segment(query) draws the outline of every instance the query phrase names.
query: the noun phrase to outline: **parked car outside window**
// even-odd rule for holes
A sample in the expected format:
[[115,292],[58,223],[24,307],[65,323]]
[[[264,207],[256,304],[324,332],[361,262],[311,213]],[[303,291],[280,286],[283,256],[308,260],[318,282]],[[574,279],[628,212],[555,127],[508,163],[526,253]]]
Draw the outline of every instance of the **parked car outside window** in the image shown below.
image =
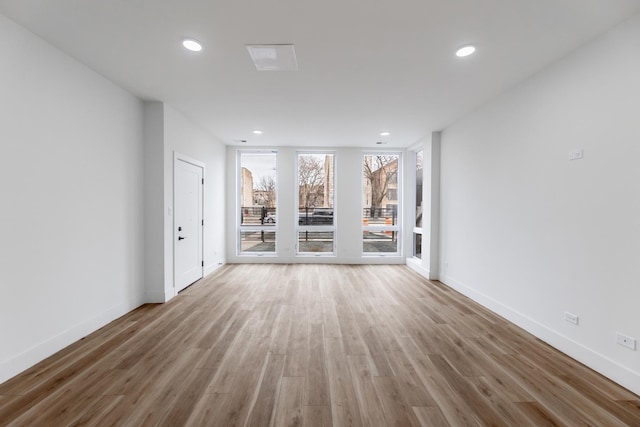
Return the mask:
[[306,213],[300,213],[299,218],[299,225],[319,225],[317,224],[329,225],[333,224],[333,208],[314,208],[312,212]]

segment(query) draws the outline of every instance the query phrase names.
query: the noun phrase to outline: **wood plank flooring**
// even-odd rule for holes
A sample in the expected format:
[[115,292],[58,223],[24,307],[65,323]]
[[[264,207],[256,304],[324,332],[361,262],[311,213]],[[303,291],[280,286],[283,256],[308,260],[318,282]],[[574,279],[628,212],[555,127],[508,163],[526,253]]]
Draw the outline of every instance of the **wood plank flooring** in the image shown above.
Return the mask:
[[640,397],[616,385],[440,283],[427,281],[404,266],[286,265],[227,265],[163,305],[145,305],[108,325],[0,386],[0,426],[78,426],[83,425],[162,426],[415,426],[640,426]]

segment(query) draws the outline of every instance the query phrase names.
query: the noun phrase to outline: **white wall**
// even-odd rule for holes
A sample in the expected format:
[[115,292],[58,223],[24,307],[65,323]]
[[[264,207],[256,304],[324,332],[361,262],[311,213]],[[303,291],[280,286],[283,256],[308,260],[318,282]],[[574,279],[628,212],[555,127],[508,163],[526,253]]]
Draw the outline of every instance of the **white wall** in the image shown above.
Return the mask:
[[0,382],[141,304],[143,298],[142,161],[142,105],[137,99],[0,15],[0,216],[3,229],[0,241]]
[[178,153],[199,161],[205,165],[204,208],[204,275],[208,274],[225,262],[225,244],[226,232],[224,227],[225,217],[225,145],[188,120],[184,116],[166,103],[164,109],[164,197],[165,201],[164,216],[165,280],[165,295],[171,297],[175,295],[173,287],[173,252],[174,232],[173,217],[169,215],[168,207],[173,205],[173,172],[174,152]]
[[[317,151],[331,151],[335,153],[335,187],[334,191],[336,215],[336,255],[331,257],[327,256],[296,256],[295,212],[297,211],[297,194],[295,186],[296,162],[297,147],[273,147],[277,152],[278,169],[277,173],[278,199],[277,256],[237,256],[238,199],[236,162],[238,147],[227,147],[227,194],[226,198],[227,214],[227,261],[234,263],[264,262],[289,263],[359,263],[378,264],[383,263],[392,264],[405,263],[405,256],[362,256],[362,160],[363,148],[322,148]],[[403,198],[408,193],[407,185],[403,185]],[[404,250],[410,250],[410,244],[405,241]],[[405,176],[402,181],[406,182],[407,169],[403,168]],[[314,150],[306,147],[300,151]]]
[[164,228],[166,208],[165,209],[164,182],[165,167],[164,160],[164,103],[158,102],[144,102],[144,109],[144,190],[144,256],[145,302],[163,302],[167,300],[165,293],[165,243]]
[[[640,54],[640,17],[636,17],[545,70],[478,111],[445,130],[442,141],[441,277],[444,282],[462,291],[531,331],[548,342],[634,391],[640,393],[640,353],[616,345],[616,331],[640,339],[640,196]],[[562,320],[565,310],[580,315],[579,327]],[[568,161],[569,151],[584,148],[584,160]]]
[[175,297],[173,260],[174,252],[173,196],[174,152],[203,163],[205,167],[203,255],[204,260],[204,275],[209,274],[225,261],[225,211],[224,207],[225,177],[225,146],[164,102],[144,102],[145,153],[145,253],[146,261],[145,290],[147,302],[164,302]]

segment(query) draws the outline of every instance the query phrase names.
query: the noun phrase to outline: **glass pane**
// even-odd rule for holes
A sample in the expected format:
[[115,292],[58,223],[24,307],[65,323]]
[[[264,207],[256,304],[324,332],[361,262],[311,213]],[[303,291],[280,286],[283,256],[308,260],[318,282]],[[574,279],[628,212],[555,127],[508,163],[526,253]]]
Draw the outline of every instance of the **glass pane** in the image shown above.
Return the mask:
[[422,244],[422,234],[418,233],[414,233],[413,235],[414,237],[413,242],[414,254],[413,252],[414,257],[421,258],[422,252],[421,248]]
[[421,228],[422,226],[422,211],[423,189],[423,151],[419,151],[416,155],[416,227]]
[[276,233],[272,231],[241,231],[241,253],[250,252],[260,252],[262,253],[275,252]]
[[[240,178],[239,182],[240,204],[239,208],[240,226],[239,234],[240,242],[240,253],[275,253],[276,247],[276,234],[274,230],[277,223],[277,215],[276,210],[277,202],[276,179],[277,173],[276,152],[240,152]],[[253,230],[245,230],[249,227],[263,227],[263,229]]]
[[397,233],[394,231],[363,231],[363,252],[376,253],[398,253],[398,248]]
[[334,155],[325,153],[303,153],[298,155],[298,187],[299,208],[298,225],[333,225],[334,221]]
[[363,156],[363,219],[367,219],[369,225],[380,224],[384,225],[391,221],[395,224],[397,215],[399,187],[398,182],[398,173],[399,155],[379,154],[368,154]]
[[333,253],[333,244],[334,234],[333,232],[315,231],[304,231],[299,232],[298,245],[298,252],[315,253]]
[[[271,223],[267,219],[272,218],[275,224],[275,218],[277,202],[276,181],[277,174],[276,153],[258,153],[242,152],[240,159],[240,181],[241,223],[244,225],[257,225],[266,222]],[[266,216],[271,213],[270,217]]]
[[373,210],[365,208],[363,214],[364,214],[363,221],[363,226],[374,225],[393,226],[398,224],[397,213],[395,209],[381,208]]
[[304,208],[299,211],[299,225],[333,225],[333,219],[334,217],[333,212],[333,208]]
[[245,206],[241,208],[241,225],[268,225],[272,226],[276,224],[277,221],[276,210],[275,208],[269,208],[265,207],[255,206],[249,207]]

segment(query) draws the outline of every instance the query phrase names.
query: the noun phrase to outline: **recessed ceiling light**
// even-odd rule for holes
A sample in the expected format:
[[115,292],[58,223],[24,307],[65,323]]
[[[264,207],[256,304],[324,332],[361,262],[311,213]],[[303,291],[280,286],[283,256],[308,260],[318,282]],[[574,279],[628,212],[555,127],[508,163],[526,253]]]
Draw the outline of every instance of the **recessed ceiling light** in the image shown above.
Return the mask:
[[263,133],[262,131],[258,130],[254,130],[253,133],[259,135]]
[[298,64],[293,44],[279,44],[275,45],[245,45],[252,59],[257,70],[262,71],[298,71]]
[[476,49],[475,46],[469,45],[461,47],[456,51],[456,56],[461,57],[465,57],[470,55],[474,53]]
[[184,39],[182,43],[183,47],[188,50],[194,52],[198,52],[202,50],[202,45],[197,41],[193,39]]
[[390,132],[386,131],[382,132],[381,131],[380,136],[389,136],[390,134]]

